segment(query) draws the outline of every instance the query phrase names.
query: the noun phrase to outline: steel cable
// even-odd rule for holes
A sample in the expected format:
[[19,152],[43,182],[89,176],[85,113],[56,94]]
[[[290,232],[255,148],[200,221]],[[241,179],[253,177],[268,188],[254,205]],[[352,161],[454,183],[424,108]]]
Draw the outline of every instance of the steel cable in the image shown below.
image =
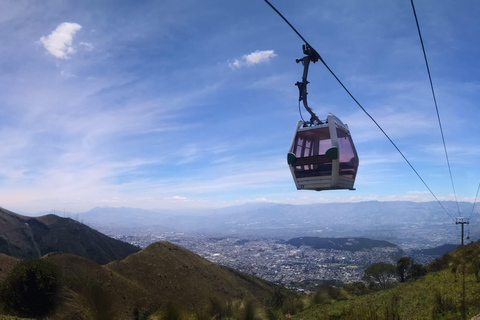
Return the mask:
[[436,97],[433,84],[430,70],[423,40],[421,33],[419,24],[413,0],[411,0],[411,3],[414,15],[423,53],[428,75],[432,94],[437,116],[438,121],[440,129],[445,154],[451,181],[459,217],[460,215],[460,211],[457,196],[452,174],[450,163],[447,150],[443,129],[441,121]]
[[[375,124],[400,154],[410,167],[415,173],[442,208],[445,212],[454,222],[456,221],[450,214],[446,209],[427,184],[414,167],[393,141],[383,129],[377,122],[366,110],[351,93],[337,76],[331,69],[320,55],[315,51],[318,55],[319,59],[331,74],[354,101],[363,111]],[[293,31],[307,44],[313,48],[293,26],[268,0],[263,0],[293,29]]]

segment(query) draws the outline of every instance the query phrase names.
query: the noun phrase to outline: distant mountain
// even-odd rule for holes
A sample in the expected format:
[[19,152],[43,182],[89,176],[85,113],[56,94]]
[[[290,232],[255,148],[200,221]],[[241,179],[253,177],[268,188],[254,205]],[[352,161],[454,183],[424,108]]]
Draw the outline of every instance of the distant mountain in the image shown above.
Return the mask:
[[286,243],[297,247],[303,246],[307,246],[311,247],[315,249],[329,249],[349,251],[359,251],[365,249],[371,249],[377,247],[392,247],[397,248],[397,245],[394,244],[387,241],[367,239],[368,238],[331,238],[309,237],[303,237],[299,238],[294,238],[287,241]]
[[116,208],[110,207],[96,207],[88,211],[78,214],[79,218],[89,224],[98,225],[105,225],[119,227],[129,227],[148,226],[153,224],[157,221],[165,216],[165,214],[149,210],[137,208],[120,207]]
[[92,260],[102,264],[115,260],[122,259],[135,252],[141,250],[134,246],[124,242],[110,238],[95,230],[87,226],[69,218],[62,218],[52,214],[34,218],[20,215],[4,209],[0,207],[0,252],[14,257],[23,258],[40,257],[51,252],[59,252],[75,254]]
[[[78,214],[80,219],[103,230],[118,228],[123,233],[128,233],[127,228],[138,228],[159,226],[159,233],[169,229],[184,232],[191,232],[222,236],[255,237],[277,237],[285,239],[303,236],[342,237],[361,237],[382,239],[412,248],[416,246],[437,245],[447,242],[452,242],[456,240],[455,226],[437,202],[420,202],[394,201],[388,202],[368,201],[355,203],[333,203],[302,205],[293,205],[273,203],[252,203],[245,205],[209,210],[193,211],[190,215],[184,212],[177,214],[173,211],[155,211],[132,208],[96,208],[90,211]],[[455,202],[441,202],[448,211],[457,211]],[[471,210],[471,203],[459,202],[461,212]],[[480,210],[478,205],[475,214]]]
[[114,262],[101,266],[78,256],[63,254],[51,254],[44,258],[58,265],[62,271],[62,276],[69,289],[64,291],[68,296],[57,309],[57,314],[66,319],[81,319],[92,318],[92,313],[103,319],[134,319],[135,315],[150,310],[151,312],[170,303],[192,312],[206,309],[210,303],[210,299],[217,299],[221,301],[230,301],[249,300],[265,303],[279,287],[268,282],[226,267],[219,266],[179,246],[166,242],[157,242],[123,260]]
[[440,246],[432,248],[427,249],[415,250],[411,253],[416,254],[431,255],[436,256],[440,256],[452,251],[458,247],[458,245],[456,244],[445,244]]

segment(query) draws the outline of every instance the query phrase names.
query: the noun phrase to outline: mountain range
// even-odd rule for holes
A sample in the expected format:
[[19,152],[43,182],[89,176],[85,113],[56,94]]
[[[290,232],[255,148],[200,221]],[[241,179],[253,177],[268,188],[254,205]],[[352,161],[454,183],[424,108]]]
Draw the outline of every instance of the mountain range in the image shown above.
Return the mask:
[[[189,214],[184,212],[177,214],[171,211],[138,209],[122,207],[120,208],[98,207],[86,212],[76,214],[85,222],[108,234],[118,234],[131,235],[133,229],[141,233],[145,228],[149,228],[152,234],[171,231],[202,233],[212,235],[246,237],[276,237],[286,239],[305,236],[338,237],[365,237],[390,241],[398,245],[419,249],[457,242],[459,238],[454,221],[443,210],[437,202],[419,202],[397,201],[387,202],[370,201],[354,203],[333,203],[302,205],[292,205],[273,203],[256,203],[212,210],[193,211]],[[468,213],[472,211],[472,203],[459,202],[460,211]],[[450,212],[456,212],[456,202],[442,202],[443,206]],[[472,222],[479,220],[480,205],[472,215]],[[480,235],[472,234],[474,238]]]

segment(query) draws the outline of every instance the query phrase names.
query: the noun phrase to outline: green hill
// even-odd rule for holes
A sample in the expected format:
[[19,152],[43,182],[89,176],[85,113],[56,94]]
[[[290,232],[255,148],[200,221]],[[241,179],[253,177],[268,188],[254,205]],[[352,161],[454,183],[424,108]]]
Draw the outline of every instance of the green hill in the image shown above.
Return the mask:
[[381,240],[376,240],[365,238],[331,238],[309,237],[302,237],[298,238],[292,238],[285,243],[298,247],[303,246],[307,246],[311,247],[315,249],[329,249],[351,251],[357,251],[365,249],[371,249],[375,247],[396,247],[398,246],[387,241]]
[[478,274],[480,270],[480,242],[467,244],[464,248],[460,247],[436,260],[428,266],[430,272],[419,280],[397,284],[392,288],[363,295],[355,295],[344,290],[340,298],[324,297],[318,304],[314,304],[293,316],[292,319],[354,319],[358,320],[371,319],[462,319],[462,298],[463,278],[465,285],[465,292],[466,318],[470,319],[480,313],[480,284]]
[[432,248],[427,249],[415,250],[414,249],[413,254],[418,254],[427,255],[440,256],[452,251],[458,247],[458,245],[454,244],[445,244],[440,246]]
[[[157,242],[123,260],[112,262],[106,265],[100,265],[90,260],[70,254],[52,253],[41,258],[53,263],[60,268],[62,286],[60,299],[57,308],[51,317],[55,319],[132,319],[144,317],[170,305],[176,306],[192,320],[196,312],[204,312],[215,303],[220,310],[224,306],[233,307],[233,302],[243,303],[251,301],[257,306],[263,306],[269,303],[273,296],[280,292],[283,298],[294,294],[273,284],[229,268],[216,265],[184,248],[167,242]],[[19,260],[11,257],[10,269]]]
[[155,296],[159,297],[163,302],[172,301],[192,310],[200,308],[208,304],[210,298],[234,300],[253,300],[265,303],[273,292],[275,286],[270,283],[227,267],[218,266],[186,249],[168,242],[163,241],[152,244],[140,252],[132,255],[123,260],[110,263],[105,267],[120,274],[145,288]]
[[139,251],[140,249],[130,244],[108,237],[101,233],[83,224],[69,218],[62,218],[51,214],[35,218],[23,216],[4,209],[0,207],[0,253],[19,258],[28,258],[39,257],[52,252],[58,252],[69,253],[84,257],[102,264],[127,257],[130,254]]

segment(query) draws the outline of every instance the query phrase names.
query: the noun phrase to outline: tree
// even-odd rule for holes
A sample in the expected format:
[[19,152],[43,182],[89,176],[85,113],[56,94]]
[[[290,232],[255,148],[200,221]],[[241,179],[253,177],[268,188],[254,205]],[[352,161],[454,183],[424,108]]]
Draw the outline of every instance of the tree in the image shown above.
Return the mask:
[[411,277],[413,261],[410,257],[402,257],[397,261],[396,272],[400,282],[404,282]]
[[30,259],[19,262],[11,271],[4,281],[1,290],[1,296],[5,307],[11,312],[23,317],[43,317],[52,311],[55,307],[60,286],[59,277],[59,271],[57,266],[48,261],[40,259]]
[[396,272],[400,282],[404,282],[408,280],[415,280],[424,275],[428,272],[427,271],[426,267],[420,264],[416,264],[412,258],[408,257],[402,257],[397,261]]
[[427,274],[427,268],[421,264],[413,263],[411,267],[411,279],[415,280]]
[[396,272],[396,268],[394,265],[383,262],[379,262],[369,266],[365,271],[363,279],[368,282],[379,286],[385,290],[386,286],[394,280]]

